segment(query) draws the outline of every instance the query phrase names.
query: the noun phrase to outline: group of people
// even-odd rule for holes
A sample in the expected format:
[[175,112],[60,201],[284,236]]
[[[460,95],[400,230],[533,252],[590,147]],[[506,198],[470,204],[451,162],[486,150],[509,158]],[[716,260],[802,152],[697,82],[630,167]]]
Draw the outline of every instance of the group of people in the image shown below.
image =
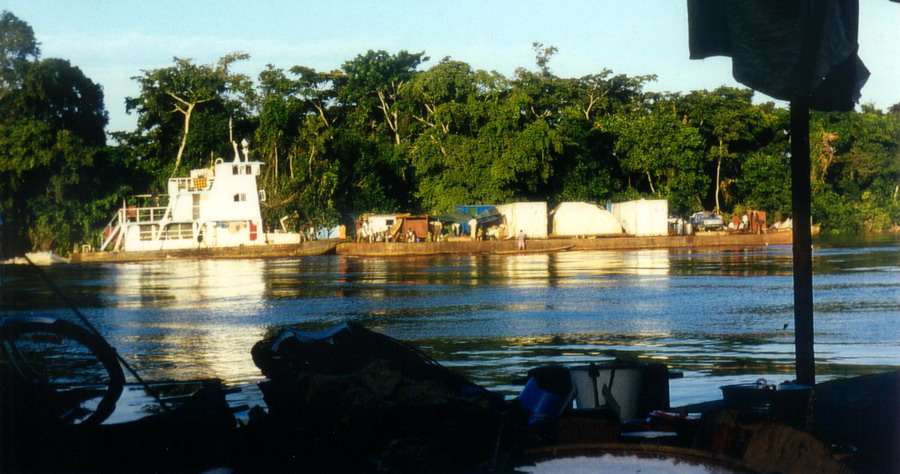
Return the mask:
[[[393,237],[384,232],[375,232],[368,220],[362,220],[358,225],[356,235],[356,242],[385,242],[389,241],[412,242],[419,242],[421,239],[412,228],[408,229],[401,235]],[[519,230],[516,238],[518,250],[522,251],[526,250],[526,242],[527,236],[523,230]],[[442,232],[442,227],[437,227],[435,236],[429,231],[426,238],[427,242],[433,239],[439,241],[445,241],[447,235]],[[473,238],[480,239],[482,237],[481,232],[476,223],[470,222],[470,225],[473,232]],[[459,235],[459,225],[455,223],[450,232],[454,235]],[[478,228],[478,235],[474,232]]]
[[419,238],[413,229],[407,229],[407,231],[401,235],[399,235],[395,238],[388,233],[383,231],[378,231],[376,232],[367,220],[363,220],[359,226],[356,235],[356,242],[385,242],[389,241],[406,242],[417,242]]
[[318,240],[315,226],[302,226],[300,230],[300,241],[309,241]]
[[766,231],[766,219],[764,211],[750,211],[739,217],[736,213],[727,226],[728,230],[743,232],[750,232],[757,233]]

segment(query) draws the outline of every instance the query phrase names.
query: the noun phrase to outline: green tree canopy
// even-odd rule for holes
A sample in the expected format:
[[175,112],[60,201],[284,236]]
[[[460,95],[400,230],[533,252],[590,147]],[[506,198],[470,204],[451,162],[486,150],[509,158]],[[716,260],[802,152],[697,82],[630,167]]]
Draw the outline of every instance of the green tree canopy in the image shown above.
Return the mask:
[[173,176],[178,172],[183,161],[190,166],[199,167],[209,160],[210,154],[228,156],[234,137],[229,135],[231,121],[243,122],[248,114],[247,106],[253,101],[251,83],[246,76],[231,72],[230,67],[237,61],[246,60],[249,56],[243,53],[232,53],[222,57],[215,65],[196,65],[189,59],[175,58],[173,66],[147,71],[133,78],[140,83],[141,96],[126,98],[126,111],[138,113],[138,127],[135,136],[152,135],[149,149],[138,150],[154,169],[159,170],[158,181],[160,188],[166,175]]
[[697,207],[698,197],[704,188],[703,165],[703,138],[696,128],[685,123],[675,112],[667,100],[637,108],[628,113],[611,116],[601,126],[616,135],[615,152],[624,173],[628,174],[630,186],[642,193],[652,197],[668,199],[672,210],[683,213]]
[[84,240],[102,220],[110,201],[114,201],[121,189],[115,184],[98,185],[99,177],[119,171],[105,147],[105,128],[107,120],[101,87],[85,76],[79,68],[62,59],[39,59],[37,45],[29,26],[5,11],[0,19],[3,27],[0,31],[0,57],[3,61],[5,94],[0,101],[0,211],[4,216],[3,236],[4,248],[16,252],[28,250],[53,250],[67,254],[74,244]]
[[26,68],[28,62],[37,60],[40,55],[40,49],[31,27],[25,22],[19,19],[10,12],[4,10],[0,15],[0,101],[4,98],[8,92],[17,87]]

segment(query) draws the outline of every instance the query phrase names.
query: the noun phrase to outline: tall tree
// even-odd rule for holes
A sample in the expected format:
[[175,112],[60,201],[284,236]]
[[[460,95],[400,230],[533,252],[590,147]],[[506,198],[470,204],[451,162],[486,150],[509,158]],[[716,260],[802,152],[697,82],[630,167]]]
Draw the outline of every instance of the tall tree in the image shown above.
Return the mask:
[[[161,161],[172,177],[177,173],[190,142],[192,125],[199,107],[205,108],[207,119],[216,116],[198,134],[198,145],[192,156],[192,164],[196,166],[201,158],[211,151],[226,151],[228,144],[226,123],[233,118],[240,119],[246,114],[245,107],[249,101],[247,96],[252,93],[251,83],[246,76],[231,72],[230,67],[236,62],[250,57],[243,53],[232,53],[223,57],[215,65],[196,65],[190,59],[174,58],[174,66],[148,71],[143,71],[143,75],[134,77],[141,85],[141,96],[126,98],[126,109],[129,113],[135,110],[138,114],[138,134],[152,132],[156,147],[157,160]],[[161,155],[175,151],[175,161],[170,166]]]
[[336,80],[338,96],[343,103],[356,105],[372,119],[378,116],[376,123],[381,123],[392,137],[395,144],[399,145],[403,138],[400,111],[398,105],[400,90],[415,77],[419,65],[429,59],[423,52],[411,53],[404,50],[392,55],[384,51],[370,51],[366,54],[358,56],[342,65],[343,75]]
[[713,181],[714,212],[722,213],[721,193],[728,190],[729,183],[735,182],[741,158],[760,146],[760,134],[770,129],[767,127],[774,122],[774,117],[764,113],[762,109],[752,104],[753,90],[722,86],[712,91],[694,91],[683,98],[679,104],[686,121],[699,129],[706,139],[708,148],[708,154],[715,166]]
[[611,116],[600,126],[616,135],[615,151],[623,171],[636,178],[635,189],[640,190],[638,183],[646,183],[645,193],[650,196],[668,199],[672,208],[677,212],[684,212],[696,207],[702,185],[702,162],[703,138],[695,127],[685,124],[676,114],[669,99],[636,108],[630,113]]
[[102,88],[87,78],[79,68],[71,65],[67,60],[52,58],[28,63],[21,77],[21,84],[7,96],[3,103],[9,117],[27,116],[46,123],[53,129],[66,129],[72,131],[88,145],[103,145],[106,139],[104,129],[108,121],[108,117],[104,104]]
[[5,94],[0,103],[0,210],[4,215],[3,248],[17,252],[33,249],[68,253],[75,242],[84,240],[101,213],[102,202],[120,189],[113,182],[97,187],[94,178],[110,167],[106,159],[104,130],[107,120],[101,87],[85,77],[80,69],[61,59],[39,59],[31,28],[5,11],[0,19],[3,23],[1,37]]
[[26,69],[28,62],[37,60],[40,55],[40,49],[31,27],[25,22],[21,20],[9,11],[4,10],[0,15],[0,100],[20,84],[22,74]]
[[[862,105],[861,110],[844,113],[814,113],[811,128],[811,151],[814,192],[835,195],[827,200],[832,204],[819,206],[819,209],[831,216],[826,226],[834,230],[849,231],[886,229],[900,221],[900,206],[897,199],[900,188],[900,114],[883,112],[870,105]],[[836,208],[845,208],[844,212],[836,212]]]
[[611,199],[616,193],[622,191],[620,167],[614,155],[614,136],[598,126],[607,117],[624,111],[641,96],[644,83],[655,80],[655,76],[640,76],[612,75],[612,71],[605,69],[600,72],[575,79],[562,80],[566,85],[567,94],[562,97],[561,119],[557,127],[565,144],[563,155],[556,163],[550,198],[553,202],[570,201],[583,201],[600,202]]
[[400,92],[418,74],[417,67],[428,58],[422,53],[410,53],[405,50],[393,55],[383,51],[370,51],[342,64],[340,76],[333,78],[338,105],[343,113],[342,127],[336,132],[335,155],[340,158],[342,200],[351,208],[362,211],[410,209],[415,203],[410,199],[412,188],[412,172],[402,147],[408,146],[410,117],[406,105],[400,99]]
[[297,78],[289,78],[282,70],[269,66],[260,76],[260,93],[259,124],[257,135],[264,158],[269,164],[264,177],[269,197],[262,210],[271,221],[283,216],[296,217],[299,224],[332,225],[338,218],[333,197],[336,190],[338,163],[327,153],[333,134],[333,117],[328,105],[335,95],[330,85],[336,73],[320,73],[308,67],[294,66],[289,72]]

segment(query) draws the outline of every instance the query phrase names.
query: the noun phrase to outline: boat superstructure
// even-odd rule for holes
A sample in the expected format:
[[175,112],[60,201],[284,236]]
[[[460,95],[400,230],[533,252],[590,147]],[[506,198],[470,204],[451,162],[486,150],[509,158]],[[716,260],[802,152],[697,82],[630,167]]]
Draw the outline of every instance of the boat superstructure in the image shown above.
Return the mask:
[[221,248],[275,244],[295,244],[301,241],[300,233],[265,232],[259,204],[266,199],[265,191],[258,188],[257,179],[264,163],[249,160],[249,150],[245,140],[242,157],[235,144],[235,156],[231,162],[218,157],[210,168],[193,169],[188,177],[169,178],[166,205],[161,205],[155,196],[149,196],[149,206],[123,204],[105,231],[105,238],[100,250],[125,251],[152,251],[186,249]]

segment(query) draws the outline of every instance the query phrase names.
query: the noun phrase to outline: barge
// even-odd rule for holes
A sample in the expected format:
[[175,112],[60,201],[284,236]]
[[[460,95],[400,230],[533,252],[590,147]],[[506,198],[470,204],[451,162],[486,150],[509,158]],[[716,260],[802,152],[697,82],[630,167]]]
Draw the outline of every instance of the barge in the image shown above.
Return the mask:
[[528,240],[525,251],[518,250],[516,240],[491,240],[487,241],[467,240],[440,242],[360,242],[342,242],[336,246],[335,251],[338,255],[365,257],[421,256],[452,254],[520,254],[544,252],[659,249],[721,247],[739,247],[777,245],[791,245],[793,233],[789,230],[757,234],[745,233],[707,232],[692,235],[660,236],[616,236],[580,239],[572,238],[557,238]]

